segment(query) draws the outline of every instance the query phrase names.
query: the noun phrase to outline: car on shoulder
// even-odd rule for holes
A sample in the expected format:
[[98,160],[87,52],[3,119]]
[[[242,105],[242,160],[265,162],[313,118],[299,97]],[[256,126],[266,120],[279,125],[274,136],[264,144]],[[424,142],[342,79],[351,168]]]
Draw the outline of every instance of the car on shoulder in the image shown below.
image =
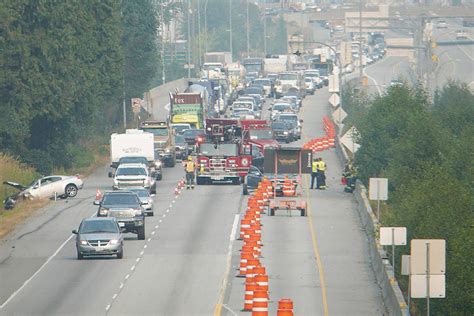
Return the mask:
[[270,124],[274,132],[275,138],[278,141],[284,141],[285,143],[289,143],[295,140],[297,138],[295,137],[293,129],[287,122],[283,121],[274,121]]
[[99,206],[97,213],[97,217],[108,217],[116,219],[122,232],[127,233],[136,233],[139,240],[145,240],[145,213],[139,197],[136,192],[128,191],[121,191],[105,192],[101,200],[99,201],[94,201],[94,204]]
[[14,194],[14,199],[22,198],[29,199],[36,199],[60,197],[71,198],[76,196],[79,190],[83,188],[83,182],[79,175],[70,176],[62,175],[52,175],[37,179],[27,186],[22,185],[18,183],[10,181],[5,181],[4,184],[9,185],[21,191]]
[[144,210],[146,215],[149,216],[153,216],[154,214],[154,203],[153,198],[156,194],[150,194],[149,190],[138,188],[136,188],[128,190],[137,194],[140,200],[142,207]]
[[72,233],[76,235],[76,240],[75,242],[77,254],[77,259],[81,260],[86,256],[101,256],[105,255],[109,256],[114,255],[119,259],[123,259],[123,242],[124,240],[118,223],[115,218],[92,217],[92,218],[83,219],[77,230],[73,230]]

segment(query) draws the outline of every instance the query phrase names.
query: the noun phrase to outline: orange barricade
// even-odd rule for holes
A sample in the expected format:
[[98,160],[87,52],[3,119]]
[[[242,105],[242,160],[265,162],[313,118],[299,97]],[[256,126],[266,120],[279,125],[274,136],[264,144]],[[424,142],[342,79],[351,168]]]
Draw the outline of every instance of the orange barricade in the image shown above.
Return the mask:
[[268,314],[268,292],[257,285],[256,289],[253,293],[252,316],[267,316]]
[[277,316],[293,316],[293,301],[290,299],[280,299],[278,303],[278,305]]

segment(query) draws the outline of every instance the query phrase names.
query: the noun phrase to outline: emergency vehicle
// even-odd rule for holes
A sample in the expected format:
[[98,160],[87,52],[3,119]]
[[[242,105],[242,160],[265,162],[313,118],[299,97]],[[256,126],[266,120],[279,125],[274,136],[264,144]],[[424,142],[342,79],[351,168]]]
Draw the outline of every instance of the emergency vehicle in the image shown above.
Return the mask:
[[196,182],[198,185],[216,182],[225,182],[235,184],[240,184],[242,179],[246,176],[251,165],[252,160],[252,156],[244,153],[242,141],[242,131],[238,120],[234,119],[228,119],[217,118],[213,119],[206,119],[206,139],[199,143],[197,150],[197,159]]
[[274,133],[271,127],[271,122],[264,120],[241,120],[240,124],[242,131],[242,140],[244,147],[244,152],[253,156],[254,157],[259,156],[263,156],[264,150],[266,148],[279,148],[280,146],[279,142],[275,140]]

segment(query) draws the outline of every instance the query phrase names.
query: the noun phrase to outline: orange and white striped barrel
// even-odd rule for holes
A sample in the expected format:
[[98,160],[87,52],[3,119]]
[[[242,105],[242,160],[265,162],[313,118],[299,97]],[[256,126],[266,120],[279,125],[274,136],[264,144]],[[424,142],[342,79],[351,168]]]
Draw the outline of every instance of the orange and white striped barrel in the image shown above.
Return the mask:
[[254,292],[257,288],[257,284],[249,281],[250,282],[246,282],[245,285],[244,303],[244,307],[243,310],[246,311],[251,311],[253,307],[253,296]]
[[253,316],[267,316],[268,314],[268,291],[261,289],[257,284],[257,288],[253,293],[252,315]]
[[289,299],[283,298],[285,299],[280,299],[278,303],[277,316],[293,316],[293,301],[290,299]]
[[264,273],[257,274],[258,271],[255,271],[255,267],[253,272],[254,274],[254,280],[260,288],[268,292],[269,288],[269,282],[268,284],[269,279],[268,275],[267,275]]

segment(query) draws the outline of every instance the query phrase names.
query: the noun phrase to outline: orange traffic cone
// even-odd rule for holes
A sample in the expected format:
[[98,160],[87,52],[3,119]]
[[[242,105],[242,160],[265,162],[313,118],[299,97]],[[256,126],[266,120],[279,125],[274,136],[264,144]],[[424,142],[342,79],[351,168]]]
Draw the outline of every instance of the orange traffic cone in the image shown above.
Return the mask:
[[97,189],[95,196],[95,200],[98,201],[100,201],[102,198],[102,191],[101,193],[100,189]]

